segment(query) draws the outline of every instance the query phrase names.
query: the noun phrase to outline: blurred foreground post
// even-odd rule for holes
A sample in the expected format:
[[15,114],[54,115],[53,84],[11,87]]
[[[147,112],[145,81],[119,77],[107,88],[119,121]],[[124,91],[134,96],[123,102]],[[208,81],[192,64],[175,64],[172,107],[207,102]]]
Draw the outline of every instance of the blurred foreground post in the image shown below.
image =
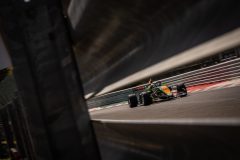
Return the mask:
[[80,79],[72,50],[66,25],[61,7],[60,2],[56,0],[47,1],[47,0],[13,0],[9,1],[0,1],[1,30],[3,37],[9,51],[14,69],[14,73],[19,93],[25,109],[30,135],[30,139],[34,154],[34,159],[57,160],[98,160],[100,157],[96,142],[95,137],[85,101]]

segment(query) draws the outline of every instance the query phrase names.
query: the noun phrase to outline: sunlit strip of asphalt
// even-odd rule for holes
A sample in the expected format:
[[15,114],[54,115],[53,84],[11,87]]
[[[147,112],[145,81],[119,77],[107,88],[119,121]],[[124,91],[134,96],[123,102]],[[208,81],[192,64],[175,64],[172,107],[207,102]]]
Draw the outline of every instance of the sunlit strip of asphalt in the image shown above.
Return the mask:
[[205,58],[225,50],[231,48],[238,46],[240,43],[240,28],[238,28],[234,30],[223,35],[206,42],[188,50],[181,53],[164,61],[162,61],[158,63],[129,76],[117,82],[105,87],[104,89],[97,94],[98,95],[104,94],[118,89],[131,83],[137,82],[138,81],[149,77],[150,76],[156,75],[180,66],[200,59]]
[[202,125],[206,126],[210,125],[217,126],[240,126],[240,118],[202,118],[198,118],[194,119],[186,118],[185,119],[181,118],[182,119],[156,119],[152,120],[148,119],[142,120],[124,120],[106,119],[95,119],[91,120],[94,122],[98,122],[107,124],[107,123],[126,124],[152,124],[157,125],[155,124],[164,125]]

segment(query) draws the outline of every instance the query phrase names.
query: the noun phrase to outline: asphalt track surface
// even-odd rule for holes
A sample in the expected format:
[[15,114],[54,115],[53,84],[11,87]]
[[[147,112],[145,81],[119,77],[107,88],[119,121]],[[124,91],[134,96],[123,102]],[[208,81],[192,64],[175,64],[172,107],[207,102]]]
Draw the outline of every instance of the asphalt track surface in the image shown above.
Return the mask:
[[127,105],[90,112],[94,128],[99,145],[102,158],[106,160],[164,160],[201,160],[205,159],[228,160],[233,160],[240,159],[240,136],[240,87],[233,87],[215,90],[193,93],[184,98],[180,98],[170,101],[156,103],[149,106],[141,106],[134,108],[129,108]]
[[200,118],[201,119],[211,118],[222,119],[239,119],[240,115],[240,87],[234,87],[230,88],[226,88],[215,90],[195,93],[189,94],[189,96],[183,98],[179,98],[174,100],[156,103],[148,106],[139,106],[134,108],[130,108],[126,105],[92,112],[90,113],[93,120],[149,120],[172,119],[184,119],[182,118],[196,119]]

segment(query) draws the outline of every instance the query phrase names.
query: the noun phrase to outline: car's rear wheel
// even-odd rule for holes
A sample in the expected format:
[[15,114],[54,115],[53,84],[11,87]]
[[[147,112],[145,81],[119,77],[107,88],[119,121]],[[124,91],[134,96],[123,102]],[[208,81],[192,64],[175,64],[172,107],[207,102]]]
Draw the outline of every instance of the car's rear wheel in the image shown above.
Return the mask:
[[130,108],[136,107],[138,104],[137,96],[134,94],[130,95],[128,97],[128,103]]
[[142,102],[144,106],[152,104],[152,98],[149,93],[142,93]]

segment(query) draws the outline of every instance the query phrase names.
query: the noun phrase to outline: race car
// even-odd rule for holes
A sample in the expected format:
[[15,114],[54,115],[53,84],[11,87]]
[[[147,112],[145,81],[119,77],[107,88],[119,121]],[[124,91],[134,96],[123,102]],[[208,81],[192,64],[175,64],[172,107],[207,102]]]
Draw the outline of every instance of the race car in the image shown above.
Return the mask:
[[187,96],[187,90],[185,84],[176,85],[172,86],[167,86],[167,85],[156,82],[153,83],[145,87],[144,91],[140,92],[135,91],[135,93],[128,96],[128,103],[130,108],[135,107],[139,105],[144,105],[144,106],[152,104],[153,102],[157,102],[163,100],[170,100],[179,97]]

